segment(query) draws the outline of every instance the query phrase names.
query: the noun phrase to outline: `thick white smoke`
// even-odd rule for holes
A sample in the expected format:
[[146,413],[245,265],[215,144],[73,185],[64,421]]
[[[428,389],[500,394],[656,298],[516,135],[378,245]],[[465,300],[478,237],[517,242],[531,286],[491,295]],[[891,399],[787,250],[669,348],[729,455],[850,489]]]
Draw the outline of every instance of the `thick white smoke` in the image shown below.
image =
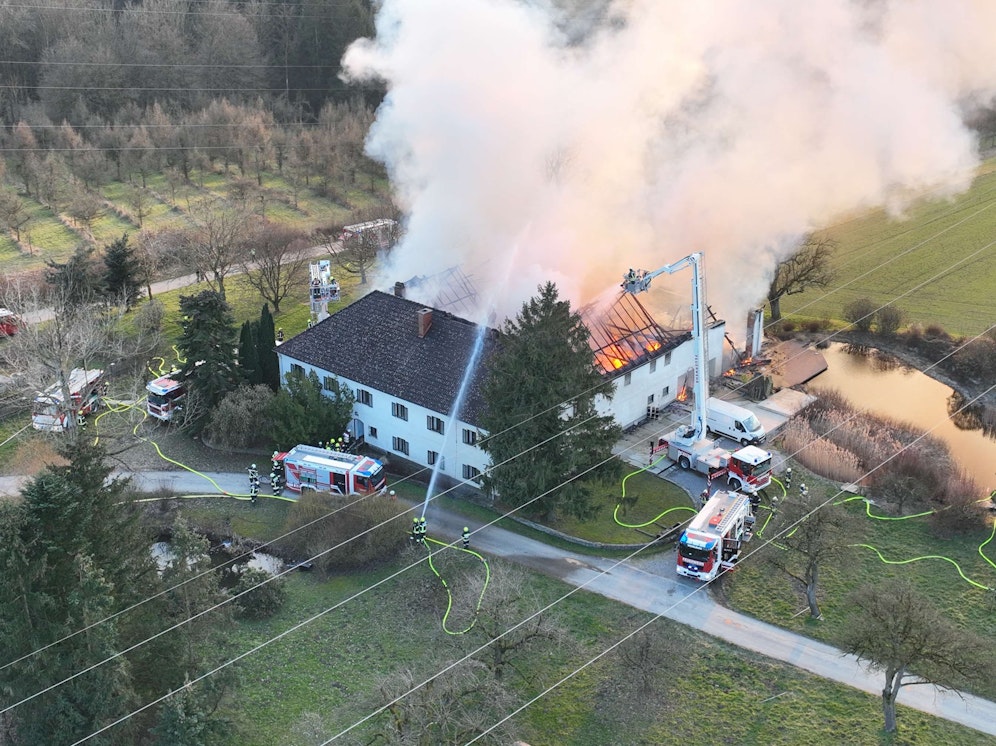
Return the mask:
[[580,41],[564,36],[565,19],[549,6],[513,0],[382,0],[375,39],[356,42],[343,59],[349,79],[384,79],[389,90],[367,142],[368,152],[387,165],[399,203],[408,215],[407,233],[384,277],[384,284],[461,265],[482,289],[501,294],[500,313],[514,312],[542,281],[553,280],[574,303],[585,302],[618,283],[629,266],[653,269],[699,250],[706,252],[709,303],[733,323],[764,298],[775,263],[793,249],[799,237],[848,210],[883,204],[897,211],[923,191],[948,195],[968,186],[976,160],[976,143],[960,117],[971,95],[988,102],[996,82],[996,47],[988,36],[996,24],[996,4],[988,0],[822,0],[813,3],[796,0],[618,0]]

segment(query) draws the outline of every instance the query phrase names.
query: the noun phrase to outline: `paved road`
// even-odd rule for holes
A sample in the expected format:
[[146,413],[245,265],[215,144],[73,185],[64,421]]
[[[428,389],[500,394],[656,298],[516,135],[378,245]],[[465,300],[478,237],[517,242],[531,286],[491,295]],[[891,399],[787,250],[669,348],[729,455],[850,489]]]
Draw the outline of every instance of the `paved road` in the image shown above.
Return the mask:
[[[668,553],[651,558],[616,561],[572,553],[493,526],[472,527],[471,543],[473,549],[498,556],[652,614],[659,614],[736,645],[788,663],[825,678],[846,684],[878,697],[883,683],[880,673],[869,673],[853,656],[845,655],[836,648],[753,619],[715,603],[701,584],[675,576],[673,555]],[[940,690],[932,686],[904,687],[898,700],[901,704],[996,736],[996,703],[967,694]],[[246,474],[208,472],[203,476],[183,471],[130,473],[140,490],[151,491],[167,488],[183,494],[205,494],[217,491],[243,495],[248,487]],[[426,517],[431,537],[456,542],[467,519],[430,504]],[[16,495],[24,477],[0,477],[0,495]]]

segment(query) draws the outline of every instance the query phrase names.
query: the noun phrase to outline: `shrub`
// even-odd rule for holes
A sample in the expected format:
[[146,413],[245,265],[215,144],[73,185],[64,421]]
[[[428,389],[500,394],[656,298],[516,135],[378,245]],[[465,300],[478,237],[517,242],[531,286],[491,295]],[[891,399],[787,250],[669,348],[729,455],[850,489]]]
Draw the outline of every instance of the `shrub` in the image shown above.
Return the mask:
[[806,330],[811,333],[818,333],[821,329],[821,322],[818,320],[808,320],[805,325]]
[[353,569],[369,567],[392,559],[406,546],[409,528],[407,523],[399,518],[406,510],[406,506],[383,495],[369,496],[351,504],[343,504],[342,499],[323,494],[309,493],[302,496],[289,511],[284,531],[293,533],[281,542],[282,547],[301,557],[314,558],[317,568],[326,573],[341,569]]
[[286,589],[282,578],[272,578],[267,572],[255,568],[245,567],[240,574],[232,594],[237,594],[249,591],[235,600],[239,615],[246,619],[259,620],[270,617],[280,609],[286,599]]
[[951,491],[945,500],[945,505],[930,517],[931,531],[940,538],[969,534],[981,528],[986,527],[988,518],[986,510],[976,492],[970,491],[974,486],[974,481],[961,475],[954,475],[948,487]]
[[261,414],[266,411],[274,397],[273,391],[264,384],[244,385],[227,394],[211,414],[205,434],[212,443],[225,449],[242,449],[268,445],[268,435],[260,425]]
[[951,356],[950,361],[944,368],[963,380],[979,381],[996,368],[996,342],[988,337],[982,336],[969,342]]
[[904,314],[902,310],[892,305],[888,305],[879,309],[876,316],[877,331],[881,334],[890,336],[896,333],[904,321]]
[[858,330],[862,332],[869,332],[873,322],[876,309],[875,303],[868,298],[859,298],[847,303],[843,309],[843,317],[849,322]]
[[928,324],[924,330],[924,336],[929,339],[939,339],[948,340],[951,338],[944,329],[939,324]]

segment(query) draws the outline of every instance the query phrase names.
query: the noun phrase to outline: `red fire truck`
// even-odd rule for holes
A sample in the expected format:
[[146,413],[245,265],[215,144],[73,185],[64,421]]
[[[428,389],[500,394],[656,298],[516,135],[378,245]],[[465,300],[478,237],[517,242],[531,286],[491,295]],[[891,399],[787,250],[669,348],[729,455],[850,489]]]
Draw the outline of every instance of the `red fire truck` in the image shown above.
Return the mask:
[[373,494],[385,488],[386,479],[382,464],[375,459],[360,455],[345,453],[307,445],[298,445],[287,452],[273,454],[274,465],[283,468],[283,478],[287,489],[300,493],[307,489],[342,494]]
[[11,310],[4,308],[0,308],[0,337],[11,336],[15,335],[18,331],[21,324],[20,318]]
[[65,406],[63,388],[59,383],[53,384],[35,397],[32,410],[32,424],[35,429],[53,432],[62,432],[70,426],[69,418],[89,415],[99,407],[100,397],[105,382],[103,370],[76,368],[71,371],[68,382],[68,387],[72,402],[69,406]]
[[713,494],[679,538],[677,552],[677,574],[707,582],[714,579],[721,570],[733,567],[739,558],[742,545],[751,538],[755,521],[750,496],[733,491],[721,491]]
[[147,411],[149,415],[165,422],[170,422],[182,408],[182,403],[186,394],[186,386],[179,378],[179,372],[175,370],[169,374],[160,377],[146,384],[147,394]]

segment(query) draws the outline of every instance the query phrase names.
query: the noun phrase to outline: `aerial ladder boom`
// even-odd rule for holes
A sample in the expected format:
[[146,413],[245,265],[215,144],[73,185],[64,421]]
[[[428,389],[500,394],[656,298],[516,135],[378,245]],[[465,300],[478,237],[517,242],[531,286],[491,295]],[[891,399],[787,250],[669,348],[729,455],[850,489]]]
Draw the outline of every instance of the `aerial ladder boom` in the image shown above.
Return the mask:
[[694,432],[691,436],[692,441],[706,436],[707,423],[707,402],[709,394],[707,343],[705,328],[705,303],[704,270],[702,264],[703,256],[702,252],[695,252],[673,263],[652,271],[630,269],[621,285],[624,291],[634,294],[648,290],[653,279],[662,274],[672,274],[690,266],[693,271],[692,296],[692,334],[694,345],[694,374],[693,391],[695,399],[695,405],[691,424]]

